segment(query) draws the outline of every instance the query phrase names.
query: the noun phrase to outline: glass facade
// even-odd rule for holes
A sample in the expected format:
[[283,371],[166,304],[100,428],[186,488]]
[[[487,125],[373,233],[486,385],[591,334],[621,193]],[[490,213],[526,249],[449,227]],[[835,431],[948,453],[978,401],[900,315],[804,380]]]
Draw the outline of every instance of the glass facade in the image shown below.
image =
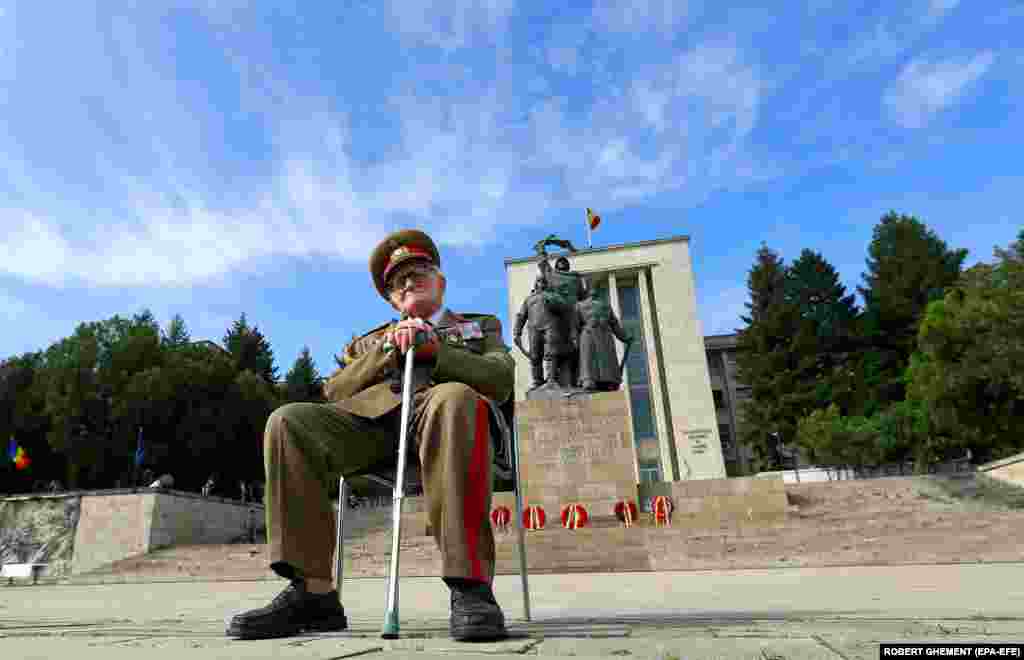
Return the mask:
[[631,405],[633,429],[638,459],[640,482],[661,481],[663,475],[651,394],[649,365],[641,315],[640,293],[637,280],[619,277],[617,287],[622,325],[625,331],[634,338],[626,364],[626,381]]

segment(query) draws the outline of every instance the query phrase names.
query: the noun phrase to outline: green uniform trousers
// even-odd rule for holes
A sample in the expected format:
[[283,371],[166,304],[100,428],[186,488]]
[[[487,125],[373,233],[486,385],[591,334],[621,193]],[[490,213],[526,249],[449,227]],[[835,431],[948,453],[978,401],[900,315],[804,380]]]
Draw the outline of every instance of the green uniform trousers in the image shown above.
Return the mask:
[[[270,563],[285,562],[308,578],[331,579],[336,539],[336,518],[328,490],[341,474],[349,475],[387,460],[397,462],[399,409],[377,419],[362,418],[340,409],[336,404],[290,403],[275,410],[267,421],[264,439],[266,482],[265,499]],[[494,571],[494,539],[489,517],[492,493],[492,453],[487,402],[474,390],[461,382],[439,383],[414,395],[413,438],[419,456],[430,524],[443,560],[443,575],[492,582]]]

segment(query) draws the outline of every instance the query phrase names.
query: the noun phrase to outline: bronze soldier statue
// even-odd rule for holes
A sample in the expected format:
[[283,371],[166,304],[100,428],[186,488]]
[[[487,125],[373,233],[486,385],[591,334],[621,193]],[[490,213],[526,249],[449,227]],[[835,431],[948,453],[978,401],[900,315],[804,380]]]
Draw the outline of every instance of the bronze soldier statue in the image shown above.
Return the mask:
[[[535,244],[535,248],[540,258],[538,265],[540,272],[534,292],[524,303],[517,319],[517,344],[531,360],[534,376],[534,387],[538,387],[538,379],[545,388],[575,388],[578,334],[575,306],[586,290],[586,284],[579,274],[571,271],[568,259],[563,255],[558,257],[553,270],[545,248],[549,245],[556,245],[575,252],[571,243],[551,235]],[[523,325],[528,323],[529,327],[530,348],[528,353],[519,342]],[[538,378],[538,360],[543,367],[542,377]]]
[[437,248],[428,235],[413,229],[390,234],[371,254],[370,270],[377,292],[401,314],[401,320],[380,326],[347,345],[343,356],[344,368],[332,374],[325,388],[328,403],[289,403],[270,414],[264,436],[269,568],[291,583],[269,605],[234,616],[226,634],[243,638],[283,637],[306,631],[345,630],[348,621],[332,581],[336,517],[328,491],[340,473],[350,475],[385,461],[395,462],[402,389],[394,387],[396,377],[401,378],[400,360],[408,350],[415,350],[413,434],[420,461],[430,524],[442,557],[442,577],[451,591],[450,635],[458,640],[505,637],[504,615],[493,594],[495,544],[489,516],[492,491],[492,426],[498,425],[498,407],[508,399],[513,389],[514,362],[502,340],[501,322],[491,314],[456,314],[442,304],[446,285]]
[[613,336],[628,346],[634,339],[625,332],[609,304],[588,291],[576,307],[577,313],[577,322],[580,329],[579,340],[579,354],[580,384],[583,389],[590,391],[614,391],[620,387],[622,376],[622,366],[616,362],[616,354]]
[[[557,387],[559,383],[558,374],[564,369],[572,349],[569,328],[565,321],[570,309],[545,296],[548,292],[548,280],[538,275],[533,290],[523,303],[515,321],[513,332],[514,342],[530,360],[532,375],[532,389],[544,386]],[[523,347],[521,341],[524,327],[528,327],[529,352]]]

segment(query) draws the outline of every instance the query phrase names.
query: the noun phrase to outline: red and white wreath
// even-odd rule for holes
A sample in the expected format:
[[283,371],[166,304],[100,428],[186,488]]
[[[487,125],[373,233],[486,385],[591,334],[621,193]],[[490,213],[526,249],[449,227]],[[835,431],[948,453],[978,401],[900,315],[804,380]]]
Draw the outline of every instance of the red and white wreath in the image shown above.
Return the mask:
[[490,516],[493,526],[502,533],[507,533],[509,524],[511,520],[511,511],[507,506],[499,505],[493,509]]
[[625,527],[631,527],[637,519],[638,512],[635,503],[632,501],[621,500],[614,505],[614,513],[618,520],[623,523]]
[[523,512],[523,526],[527,529],[535,530],[542,529],[546,523],[546,515],[544,509],[540,506],[528,506]]
[[562,526],[569,529],[576,529],[587,526],[589,517],[587,512],[583,505],[578,503],[572,503],[563,508],[561,515]]

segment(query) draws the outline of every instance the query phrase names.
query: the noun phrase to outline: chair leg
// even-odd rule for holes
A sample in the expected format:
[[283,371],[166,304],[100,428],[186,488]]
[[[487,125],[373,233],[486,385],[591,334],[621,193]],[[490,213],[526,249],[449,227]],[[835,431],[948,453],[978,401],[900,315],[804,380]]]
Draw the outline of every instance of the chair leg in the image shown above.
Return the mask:
[[517,540],[523,595],[525,621],[531,621],[530,597],[529,593],[525,538],[525,531],[522,518],[523,513],[520,468],[519,464],[517,436],[513,427],[511,431],[511,454],[514,483],[514,493],[516,516],[514,523],[517,531]]
[[335,585],[338,595],[339,601],[341,600],[343,567],[343,552],[344,514],[347,503],[347,485],[343,476],[339,476],[338,514],[337,516],[336,535],[335,572]]

